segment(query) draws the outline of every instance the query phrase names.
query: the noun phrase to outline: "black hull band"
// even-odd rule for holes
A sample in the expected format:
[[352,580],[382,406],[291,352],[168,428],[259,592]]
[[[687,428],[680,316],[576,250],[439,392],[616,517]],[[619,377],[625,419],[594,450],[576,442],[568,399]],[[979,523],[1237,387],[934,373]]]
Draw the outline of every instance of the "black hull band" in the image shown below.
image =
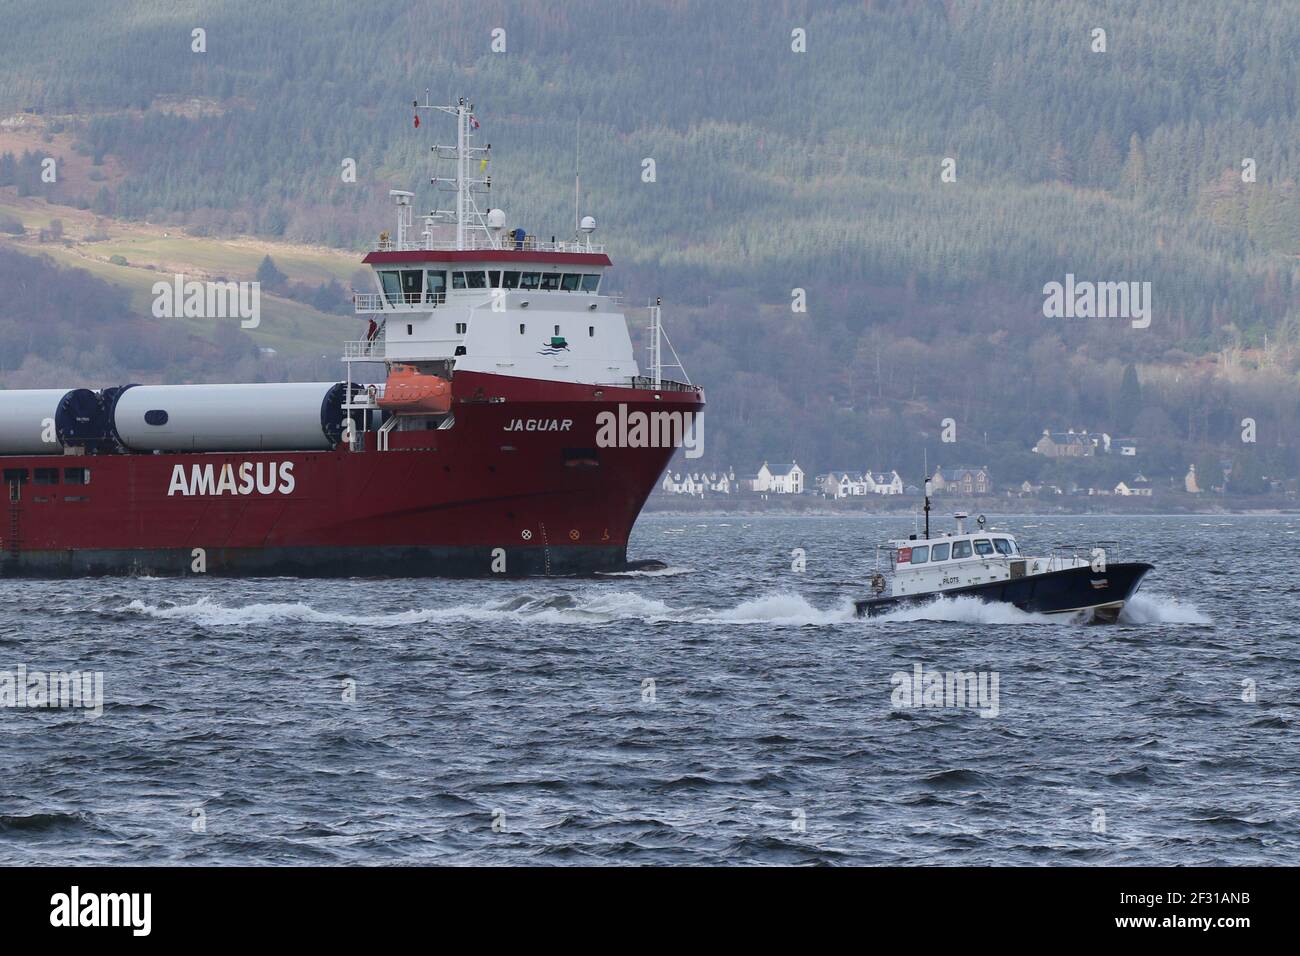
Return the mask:
[[16,556],[0,554],[0,577],[65,578],[92,576],[164,576],[376,578],[572,576],[626,570],[644,565],[644,561],[629,565],[624,546],[605,545],[589,546],[566,545],[561,547],[500,548],[476,547],[308,547],[244,549],[207,549],[201,556],[190,550],[168,549],[79,550],[50,552],[26,551]]

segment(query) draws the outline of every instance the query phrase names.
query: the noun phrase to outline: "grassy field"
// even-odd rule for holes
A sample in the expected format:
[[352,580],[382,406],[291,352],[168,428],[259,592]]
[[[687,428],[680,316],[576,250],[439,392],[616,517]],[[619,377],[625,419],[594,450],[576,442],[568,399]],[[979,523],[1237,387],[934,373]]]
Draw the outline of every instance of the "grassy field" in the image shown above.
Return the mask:
[[[102,219],[89,212],[16,196],[12,189],[0,190],[0,216],[11,216],[24,224],[26,236],[0,235],[5,247],[32,256],[46,255],[62,266],[82,269],[129,292],[133,308],[147,314],[152,308],[154,283],[182,274],[189,278],[252,280],[263,257],[270,254],[278,267],[291,281],[319,284],[334,280],[348,287],[352,273],[360,267],[360,257],[324,248],[240,238],[222,239],[189,236],[167,227]],[[260,327],[248,331],[259,346],[270,347],[284,354],[336,355],[344,339],[356,337],[365,324],[354,317],[323,313],[308,305],[262,291]],[[37,236],[57,219],[63,224],[63,240],[40,242]],[[198,335],[209,337],[214,327],[211,321],[176,319]],[[126,259],[126,266],[110,262],[115,255]]]

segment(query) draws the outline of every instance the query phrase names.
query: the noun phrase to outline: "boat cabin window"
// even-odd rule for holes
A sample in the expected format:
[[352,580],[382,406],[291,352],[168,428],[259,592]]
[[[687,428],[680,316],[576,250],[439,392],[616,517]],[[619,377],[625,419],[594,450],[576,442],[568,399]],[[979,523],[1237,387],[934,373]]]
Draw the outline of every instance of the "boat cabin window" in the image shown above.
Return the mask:
[[582,276],[581,291],[589,293],[596,293],[601,279],[600,274],[585,274]]
[[515,289],[519,288],[520,282],[520,272],[516,271],[504,271],[503,278],[502,287],[506,289]]
[[1015,553],[1015,544],[1008,539],[1002,538],[994,538],[993,541],[994,546],[999,554],[1010,556]]
[[993,554],[994,550],[992,543],[986,539],[977,539],[974,543],[976,553],[981,556],[988,556]]
[[967,558],[972,555],[972,546],[970,540],[961,540],[953,542],[952,555],[952,559]]
[[36,468],[34,471],[34,483],[38,485],[56,485],[59,481],[59,473],[58,468]]
[[561,274],[557,273],[545,273],[542,278],[542,282],[540,288],[543,291],[558,291],[560,288]]
[[924,546],[912,547],[911,565],[923,564],[928,562],[930,549],[928,545]]
[[936,562],[948,560],[950,548],[950,543],[935,544],[932,549],[932,560]]
[[426,302],[438,302],[445,301],[445,294],[447,290],[445,270],[426,270]]
[[582,276],[579,274],[563,274],[561,284],[562,291],[578,291]]
[[520,274],[519,289],[524,290],[535,290],[539,288],[541,283],[541,272],[524,272]]
[[68,484],[75,484],[86,485],[90,483],[90,469],[82,467],[64,468],[64,481]]

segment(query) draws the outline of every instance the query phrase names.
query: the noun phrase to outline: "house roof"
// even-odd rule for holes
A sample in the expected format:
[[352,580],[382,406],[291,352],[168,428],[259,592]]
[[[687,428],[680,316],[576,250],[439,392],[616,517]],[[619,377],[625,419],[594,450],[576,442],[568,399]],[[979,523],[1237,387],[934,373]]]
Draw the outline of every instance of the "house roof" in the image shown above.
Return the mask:
[[767,465],[769,471],[774,475],[786,475],[790,473],[797,467],[797,463],[779,463]]
[[939,473],[944,481],[959,480],[968,472],[973,474],[982,471],[987,472],[987,466],[981,466],[971,467],[962,465],[951,468],[945,468],[939,469]]

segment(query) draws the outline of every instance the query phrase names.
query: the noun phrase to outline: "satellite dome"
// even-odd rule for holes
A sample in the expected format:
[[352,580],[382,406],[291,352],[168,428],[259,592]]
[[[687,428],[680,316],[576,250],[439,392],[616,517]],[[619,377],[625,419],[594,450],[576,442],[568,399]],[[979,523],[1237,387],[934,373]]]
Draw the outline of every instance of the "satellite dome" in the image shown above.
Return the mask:
[[580,221],[580,229],[584,232],[589,234],[595,230],[596,224],[595,218],[589,215],[583,217]]
[[498,208],[491,208],[487,214],[487,224],[489,228],[496,230],[504,228],[506,221],[506,215],[502,209]]

